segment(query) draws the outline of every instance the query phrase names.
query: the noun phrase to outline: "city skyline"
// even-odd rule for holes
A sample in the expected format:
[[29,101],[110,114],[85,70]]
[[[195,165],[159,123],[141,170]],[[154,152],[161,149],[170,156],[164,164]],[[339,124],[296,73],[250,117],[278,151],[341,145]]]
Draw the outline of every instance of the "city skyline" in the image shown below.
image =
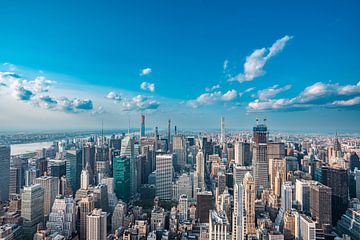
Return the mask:
[[[3,4],[4,10],[0,15],[0,26],[5,37],[0,39],[0,112],[1,130],[100,129],[102,120],[107,128],[127,128],[130,119],[132,129],[140,127],[140,114],[146,115],[146,128],[161,127],[165,129],[168,119],[181,129],[219,129],[221,116],[225,117],[226,129],[251,129],[257,116],[268,118],[272,130],[312,131],[358,131],[358,119],[360,115],[360,66],[356,58],[359,52],[360,34],[356,30],[360,20],[357,16],[358,3],[351,1],[339,1],[311,3],[290,3],[286,2],[270,3],[263,1],[256,3],[240,3],[232,1],[222,4],[193,2],[177,3],[164,2],[154,5],[150,3],[110,3],[106,5],[90,2],[58,5],[46,2],[27,4],[12,1]],[[264,8],[256,9],[257,4],[262,4]]]

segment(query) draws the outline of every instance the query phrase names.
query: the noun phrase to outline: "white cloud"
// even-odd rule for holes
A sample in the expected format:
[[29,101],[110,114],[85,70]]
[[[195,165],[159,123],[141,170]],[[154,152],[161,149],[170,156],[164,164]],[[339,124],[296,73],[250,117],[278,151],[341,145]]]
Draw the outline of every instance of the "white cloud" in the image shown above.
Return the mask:
[[143,90],[149,90],[150,92],[154,92],[155,90],[155,85],[156,84],[147,82],[143,82],[140,84],[140,88]]
[[218,84],[216,85],[215,85],[209,88],[205,88],[206,93],[207,92],[211,92],[215,90],[220,88],[220,85]]
[[279,87],[278,85],[274,85],[274,86],[261,90],[259,90],[257,94],[259,99],[263,101],[268,99],[274,97],[280,93],[289,90],[291,87],[291,85],[287,85],[283,87]]
[[246,58],[246,62],[244,64],[244,72],[239,74],[234,77],[230,78],[229,81],[237,81],[241,83],[247,81],[251,81],[258,77],[263,76],[265,72],[263,68],[268,60],[282,51],[289,40],[294,37],[286,35],[282,38],[277,40],[270,48],[265,48],[257,49],[250,55]]
[[224,101],[230,101],[234,100],[237,96],[238,94],[236,90],[233,89],[228,91],[224,94],[223,95],[221,99]]
[[121,98],[120,94],[117,93],[113,91],[110,91],[106,96],[107,99],[114,100],[116,102],[121,101],[122,98]]
[[264,97],[263,99],[258,99],[248,104],[248,111],[260,111],[283,110],[291,111],[292,110],[302,110],[306,109],[319,107],[332,108],[340,108],[351,107],[360,105],[360,81],[355,85],[347,85],[343,86],[337,83],[336,84],[317,82],[305,88],[299,95],[292,98],[270,99]]
[[256,89],[254,87],[250,87],[252,88],[249,88],[245,90],[244,91],[239,93],[240,98],[241,97],[246,93],[252,92],[252,91]]
[[223,65],[223,70],[226,71],[228,69],[229,65],[229,60],[225,59]]
[[147,67],[143,69],[142,69],[140,73],[140,77],[141,76],[149,75],[152,71],[152,69],[148,67]]
[[224,94],[223,95],[221,91],[217,91],[209,93],[210,92],[204,93],[202,94],[195,99],[187,101],[187,105],[193,108],[196,108],[203,105],[211,105],[215,103],[223,101],[224,102],[226,102],[234,100],[237,96],[238,95],[237,91],[233,89],[228,91]]
[[153,98],[140,95],[136,95],[138,96],[135,96],[129,100],[124,100],[122,103],[122,109],[125,111],[137,111],[156,110],[160,105],[160,103],[156,100],[153,99]]

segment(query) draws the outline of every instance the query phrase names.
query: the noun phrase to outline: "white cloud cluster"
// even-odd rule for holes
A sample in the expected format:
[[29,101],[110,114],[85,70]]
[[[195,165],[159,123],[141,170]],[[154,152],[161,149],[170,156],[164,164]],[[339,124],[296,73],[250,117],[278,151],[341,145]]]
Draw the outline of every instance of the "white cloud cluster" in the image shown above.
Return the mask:
[[110,91],[106,96],[106,98],[114,101],[117,102],[121,101],[122,99],[120,95],[120,94],[117,93],[113,91]]
[[149,75],[152,71],[152,69],[148,67],[147,67],[143,69],[142,69],[139,75],[142,76]]
[[222,93],[221,91],[210,92],[204,93],[199,96],[195,99],[187,101],[187,105],[191,107],[196,108],[203,105],[211,105],[217,102],[226,102],[234,100],[237,96],[238,94],[236,90],[232,89],[223,94]]
[[153,98],[140,95],[138,95],[128,100],[126,100],[122,102],[122,107],[124,111],[139,111],[152,110],[156,110],[160,105],[160,103],[156,100],[153,99]]
[[49,93],[50,88],[55,82],[47,79],[43,76],[39,76],[32,80],[28,80],[13,72],[0,72],[0,81],[1,85],[5,87],[6,93],[14,97],[18,100],[23,102],[27,102],[35,106],[45,109],[61,111],[73,113],[90,110],[94,109],[93,108],[93,104],[91,100],[87,99],[71,98],[63,96],[62,97],[50,96]]
[[258,98],[258,99],[263,101],[268,99],[274,97],[280,93],[289,90],[291,87],[291,85],[287,85],[283,87],[279,87],[279,85],[272,85],[274,86],[261,90],[259,90],[257,94]]
[[207,92],[211,92],[215,90],[220,88],[220,85],[218,84],[215,85],[209,88],[205,88],[206,93]]
[[305,88],[298,96],[291,98],[269,99],[258,99],[248,104],[248,111],[274,111],[281,110],[286,111],[303,110],[311,108],[319,107],[330,108],[354,108],[360,106],[360,82],[354,85],[344,85],[318,82],[314,84]]
[[292,36],[285,35],[283,38],[279,39],[269,48],[265,48],[257,49],[250,55],[246,59],[244,66],[244,72],[230,78],[229,81],[237,81],[241,83],[243,82],[250,81],[265,74],[265,72],[263,69],[267,61],[272,57],[276,55],[282,51],[289,40],[293,38]]
[[155,90],[155,85],[156,84],[147,82],[143,82],[140,84],[140,88],[143,90],[149,90],[150,92],[154,92]]
[[256,89],[253,87],[251,87],[239,93],[240,98],[241,97],[245,94],[253,91],[254,90]]

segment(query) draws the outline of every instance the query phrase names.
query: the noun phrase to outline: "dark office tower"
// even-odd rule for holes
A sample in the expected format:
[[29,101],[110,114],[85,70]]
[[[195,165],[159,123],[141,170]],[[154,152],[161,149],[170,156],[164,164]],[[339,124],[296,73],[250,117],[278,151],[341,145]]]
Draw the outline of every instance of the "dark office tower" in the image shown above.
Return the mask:
[[20,193],[21,177],[21,170],[20,168],[10,167],[9,184],[9,194],[16,194]]
[[95,164],[95,148],[93,145],[89,144],[85,144],[83,147],[82,165],[82,169],[86,167],[86,163],[89,163],[89,170],[88,168],[89,174],[90,184],[94,184],[94,180]]
[[168,122],[168,136],[167,140],[168,140],[167,150],[170,151],[171,149],[171,119],[169,119]]
[[335,227],[337,222],[341,217],[345,212],[348,207],[348,177],[347,170],[339,168],[331,168],[324,165],[321,170],[322,174],[321,175],[321,183],[331,188],[332,190],[332,200],[331,198],[332,206],[331,205],[332,213],[332,223]]
[[267,127],[264,122],[262,124],[257,121],[257,125],[253,129],[253,142],[254,140],[253,149],[253,167],[256,192],[260,189],[266,189],[269,187],[268,170],[267,144],[268,139],[268,132]]
[[145,116],[143,115],[141,115],[141,120],[140,133],[140,137],[144,137],[145,135]]
[[64,160],[49,160],[47,166],[48,164],[48,174],[51,176],[58,177],[59,179],[63,176],[66,175],[66,161]]
[[267,145],[267,151],[268,159],[281,159],[285,157],[285,144],[281,142],[268,142]]
[[121,148],[121,138],[114,138],[110,139],[109,145],[111,149],[116,150],[120,150]]
[[117,198],[122,200],[127,203],[130,197],[130,185],[131,187],[130,178],[130,158],[127,157],[123,155],[124,156],[115,156],[113,159],[113,170],[114,186],[114,190],[117,197]]
[[0,201],[8,201],[9,197],[9,181],[10,161],[10,146],[6,145],[0,145],[0,193]]
[[322,184],[318,182],[312,182],[310,185],[310,212],[313,218],[316,219],[319,224],[320,228],[324,224],[330,224],[332,223],[331,202],[331,188]]
[[41,175],[44,175],[45,172],[47,172],[47,160],[44,158],[40,158],[36,159],[36,168],[39,169]]
[[74,193],[79,189],[80,185],[80,176],[82,168],[82,152],[79,150],[67,150],[65,155],[66,165],[66,177],[72,190]]
[[359,157],[356,152],[352,152],[350,156],[350,167],[351,171],[355,171],[353,170],[357,167],[359,170],[360,168],[360,164]]
[[208,223],[209,221],[209,211],[214,208],[213,207],[212,197],[213,197],[211,192],[208,191],[204,192],[199,192],[197,195],[197,200],[196,217],[200,223]]

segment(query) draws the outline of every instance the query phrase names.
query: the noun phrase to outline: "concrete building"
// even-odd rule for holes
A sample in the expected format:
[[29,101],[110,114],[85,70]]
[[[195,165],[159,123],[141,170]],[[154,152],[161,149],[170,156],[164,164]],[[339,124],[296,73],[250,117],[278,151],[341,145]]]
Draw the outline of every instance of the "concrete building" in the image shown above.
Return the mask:
[[87,236],[86,240],[103,240],[107,238],[107,213],[102,211],[102,209],[94,209],[91,213],[87,215],[87,230],[86,228],[87,233],[86,236]]
[[34,179],[34,184],[38,184],[43,188],[44,192],[44,216],[46,220],[49,215],[52,207],[56,197],[58,194],[59,179],[57,177],[47,176],[41,176],[41,177]]
[[225,240],[230,239],[229,227],[229,223],[225,212],[218,212],[214,210],[210,210],[209,213],[209,240]]
[[156,155],[156,196],[163,200],[171,200],[172,198],[172,188],[173,166],[173,155],[171,154],[158,154],[160,155]]
[[6,145],[0,145],[0,183],[1,181],[0,190],[0,201],[4,202],[9,200],[9,183],[10,163],[10,146]]
[[244,193],[245,215],[245,230],[243,234],[250,235],[252,235],[256,233],[255,224],[255,201],[256,197],[255,182],[250,172],[249,172],[247,173],[246,173],[243,181]]

